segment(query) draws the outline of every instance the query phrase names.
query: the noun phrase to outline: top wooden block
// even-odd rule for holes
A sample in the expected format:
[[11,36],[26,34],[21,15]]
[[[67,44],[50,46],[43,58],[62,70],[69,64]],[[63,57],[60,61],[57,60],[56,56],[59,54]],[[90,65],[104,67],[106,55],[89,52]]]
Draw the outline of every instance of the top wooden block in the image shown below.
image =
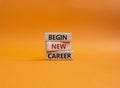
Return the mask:
[[49,32],[51,33],[45,33],[45,41],[54,42],[52,41],[57,41],[60,42],[58,41],[68,42],[72,41],[72,33],[53,33]]

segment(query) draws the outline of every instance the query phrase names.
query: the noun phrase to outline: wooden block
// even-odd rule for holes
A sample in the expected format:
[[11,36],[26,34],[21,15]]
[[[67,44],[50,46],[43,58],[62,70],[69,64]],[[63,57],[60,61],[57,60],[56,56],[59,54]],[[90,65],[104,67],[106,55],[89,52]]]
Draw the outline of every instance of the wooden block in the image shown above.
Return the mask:
[[59,51],[55,52],[47,52],[47,55],[46,56],[48,60],[72,60],[73,55],[72,51]]
[[72,40],[72,33],[45,33],[45,41],[49,42],[47,41],[52,42],[61,41],[59,42],[63,41],[68,42]]
[[46,42],[46,51],[56,51],[67,50],[71,50],[71,42]]

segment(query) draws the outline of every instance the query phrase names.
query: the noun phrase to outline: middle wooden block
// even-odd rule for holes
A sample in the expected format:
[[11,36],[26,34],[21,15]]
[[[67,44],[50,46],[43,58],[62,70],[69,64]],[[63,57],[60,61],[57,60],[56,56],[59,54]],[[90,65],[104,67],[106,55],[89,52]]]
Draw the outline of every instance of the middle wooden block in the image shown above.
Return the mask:
[[71,42],[46,42],[46,47],[47,45],[46,50],[49,51],[58,51],[67,50],[71,50]]

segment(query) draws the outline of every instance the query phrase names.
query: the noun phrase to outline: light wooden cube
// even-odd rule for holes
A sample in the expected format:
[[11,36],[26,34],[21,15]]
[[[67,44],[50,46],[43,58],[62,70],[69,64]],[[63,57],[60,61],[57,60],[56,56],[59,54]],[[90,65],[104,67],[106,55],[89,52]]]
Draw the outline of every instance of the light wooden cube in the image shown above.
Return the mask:
[[64,42],[72,41],[72,33],[45,33],[45,41],[53,42],[58,41],[66,41]]
[[58,51],[67,50],[71,50],[71,42],[46,42],[46,51]]
[[73,55],[72,51],[56,51],[58,52],[55,51],[53,52],[47,52],[46,57],[48,60],[72,60],[73,56]]

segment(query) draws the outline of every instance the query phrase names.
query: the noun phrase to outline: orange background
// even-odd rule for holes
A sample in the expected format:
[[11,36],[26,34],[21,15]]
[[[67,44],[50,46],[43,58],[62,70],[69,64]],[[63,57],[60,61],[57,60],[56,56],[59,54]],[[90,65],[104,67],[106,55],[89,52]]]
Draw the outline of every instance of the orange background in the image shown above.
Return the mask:
[[[59,0],[16,0],[0,0],[0,88],[120,88],[120,55],[120,4],[119,0]],[[44,33],[46,32],[72,32],[73,35],[72,48],[74,55],[73,61],[45,61],[45,50]]]

